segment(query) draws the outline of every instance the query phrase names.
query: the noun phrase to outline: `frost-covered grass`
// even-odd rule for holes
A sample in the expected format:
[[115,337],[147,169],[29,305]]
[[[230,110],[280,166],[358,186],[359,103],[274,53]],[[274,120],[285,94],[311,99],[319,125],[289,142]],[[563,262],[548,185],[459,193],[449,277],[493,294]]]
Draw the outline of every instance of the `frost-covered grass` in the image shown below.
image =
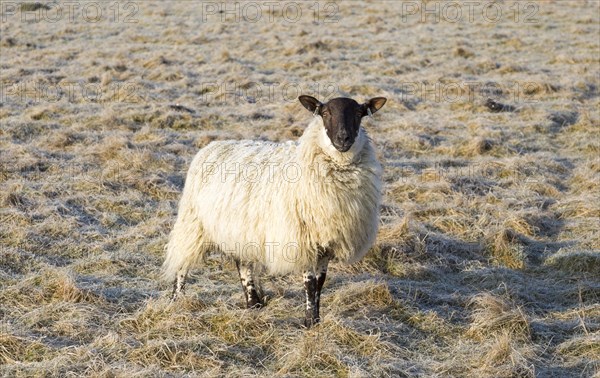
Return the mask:
[[[5,376],[329,376],[524,376],[561,377],[598,376],[600,356],[600,96],[600,10],[597,2],[519,2],[522,17],[537,6],[533,24],[510,16],[512,2],[505,2],[500,22],[487,22],[476,9],[474,20],[421,22],[418,14],[403,19],[401,1],[337,2],[338,23],[321,22],[331,9],[320,3],[320,21],[304,3],[302,17],[295,23],[275,12],[271,23],[264,7],[262,21],[255,23],[209,14],[201,1],[136,2],[135,23],[123,22],[134,9],[121,2],[118,23],[108,1],[98,23],[86,22],[78,9],[73,21],[22,21],[19,12],[51,12],[51,2],[27,3],[0,23],[0,318],[0,375]],[[174,218],[187,167],[197,150],[213,140],[246,138],[279,141],[298,138],[311,117],[294,98],[304,92],[325,99],[340,95],[362,99],[384,95],[390,101],[366,124],[384,163],[385,195],[378,241],[364,261],[352,267],[333,264],[324,290],[321,325],[308,331],[301,328],[303,292],[300,277],[265,277],[268,305],[260,311],[246,311],[234,266],[216,256],[192,274],[185,298],[173,305],[166,301],[170,285],[158,281],[164,246]],[[494,113],[484,105],[488,97],[507,106]]]

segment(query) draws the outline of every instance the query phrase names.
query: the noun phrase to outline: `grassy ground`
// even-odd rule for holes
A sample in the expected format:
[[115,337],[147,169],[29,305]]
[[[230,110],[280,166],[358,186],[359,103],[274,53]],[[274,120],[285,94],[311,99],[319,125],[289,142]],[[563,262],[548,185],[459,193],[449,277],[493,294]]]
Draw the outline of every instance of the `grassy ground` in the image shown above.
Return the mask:
[[[599,377],[600,366],[600,162],[599,158],[600,9],[597,1],[510,2],[482,3],[471,12],[460,1],[461,18],[443,3],[376,1],[286,5],[242,7],[237,14],[217,13],[224,3],[187,1],[102,3],[99,10],[85,2],[59,16],[53,3],[2,2],[0,30],[0,153],[0,376],[314,376]],[[341,95],[361,99],[385,95],[390,101],[366,126],[376,143],[386,173],[379,239],[364,261],[352,267],[334,265],[325,286],[322,325],[306,332],[301,326],[303,296],[299,277],[265,277],[269,305],[261,311],[243,310],[241,290],[233,266],[217,257],[193,272],[185,299],[173,306],[166,301],[169,285],[158,280],[167,235],[172,225],[187,166],[197,150],[212,140],[249,138],[279,141],[298,138],[311,117],[295,99],[301,92],[325,99]],[[484,105],[489,97],[506,106],[493,111]]]

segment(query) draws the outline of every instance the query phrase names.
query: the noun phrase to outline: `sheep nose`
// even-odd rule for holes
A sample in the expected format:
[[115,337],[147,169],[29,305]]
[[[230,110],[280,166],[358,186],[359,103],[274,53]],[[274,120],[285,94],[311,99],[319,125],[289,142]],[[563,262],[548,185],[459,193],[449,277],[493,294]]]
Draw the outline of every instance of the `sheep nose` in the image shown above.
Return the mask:
[[347,145],[348,144],[351,142],[351,138],[350,135],[345,134],[338,136],[338,142],[341,144]]

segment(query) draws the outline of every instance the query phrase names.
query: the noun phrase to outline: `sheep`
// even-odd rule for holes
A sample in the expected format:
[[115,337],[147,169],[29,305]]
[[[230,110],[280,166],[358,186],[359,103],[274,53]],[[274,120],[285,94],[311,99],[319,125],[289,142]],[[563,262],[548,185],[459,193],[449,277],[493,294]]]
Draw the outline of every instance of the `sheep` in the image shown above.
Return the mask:
[[316,116],[297,142],[280,143],[251,141],[213,141],[198,152],[190,166],[179,205],[177,218],[165,249],[166,255],[163,267],[163,278],[173,281],[172,301],[182,294],[189,268],[215,249],[232,258],[236,265],[248,308],[259,308],[265,305],[262,290],[257,279],[257,270],[266,270],[271,274],[303,273],[306,306],[304,324],[308,328],[320,321],[320,297],[330,259],[350,264],[362,259],[374,242],[377,233],[381,194],[382,168],[376,157],[373,145],[361,123],[362,118],[379,110],[387,100],[376,96],[362,105],[349,98],[336,98],[324,103],[311,96],[299,96],[299,102]]

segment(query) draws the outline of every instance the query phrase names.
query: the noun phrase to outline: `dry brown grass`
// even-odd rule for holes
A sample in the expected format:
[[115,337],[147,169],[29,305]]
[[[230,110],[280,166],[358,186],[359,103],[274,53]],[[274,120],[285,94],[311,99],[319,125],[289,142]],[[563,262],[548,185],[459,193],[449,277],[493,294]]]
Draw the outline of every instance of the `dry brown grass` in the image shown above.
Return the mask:
[[[277,11],[256,23],[220,19],[219,13],[202,20],[200,1],[138,2],[137,23],[121,22],[132,8],[121,7],[119,23],[110,20],[112,2],[102,3],[103,19],[97,23],[86,22],[78,12],[76,22],[22,21],[19,13],[0,22],[0,307],[0,377],[92,376],[103,377],[191,376],[494,377],[599,377],[600,288],[600,99],[598,2],[535,2],[537,23],[523,23],[528,3],[520,2],[521,22],[515,22],[510,2],[494,2],[504,10],[499,23],[486,22],[476,7],[474,22],[422,22],[418,14],[403,21],[400,1],[336,2],[340,23],[315,23],[313,9],[302,3],[303,16],[297,23],[285,22]],[[301,92],[323,98],[385,96],[390,100],[366,125],[384,165],[384,203],[377,242],[363,261],[351,267],[332,264],[322,299],[322,325],[307,331],[301,325],[303,293],[299,277],[265,277],[268,305],[260,311],[245,311],[233,266],[216,256],[192,273],[185,297],[174,305],[165,300],[170,286],[158,280],[164,245],[172,226],[187,167],[197,150],[214,140],[245,138],[278,141],[299,138],[311,116],[294,100]],[[54,100],[42,96],[38,86],[76,86],[71,97]],[[18,2],[18,11],[54,14],[48,2]],[[505,106],[496,110],[486,107],[488,97]],[[15,94],[13,84],[23,85],[28,92]],[[321,19],[331,10],[320,3]],[[79,84],[99,93],[83,93]],[[481,84],[473,93],[466,84]]]
[[481,340],[491,336],[497,336],[501,335],[503,339],[530,340],[530,328],[528,319],[521,308],[512,306],[508,301],[500,297],[491,295],[486,293],[478,295],[471,299],[470,304],[474,309],[472,315],[472,319],[471,324],[467,332],[468,335],[476,339]]

